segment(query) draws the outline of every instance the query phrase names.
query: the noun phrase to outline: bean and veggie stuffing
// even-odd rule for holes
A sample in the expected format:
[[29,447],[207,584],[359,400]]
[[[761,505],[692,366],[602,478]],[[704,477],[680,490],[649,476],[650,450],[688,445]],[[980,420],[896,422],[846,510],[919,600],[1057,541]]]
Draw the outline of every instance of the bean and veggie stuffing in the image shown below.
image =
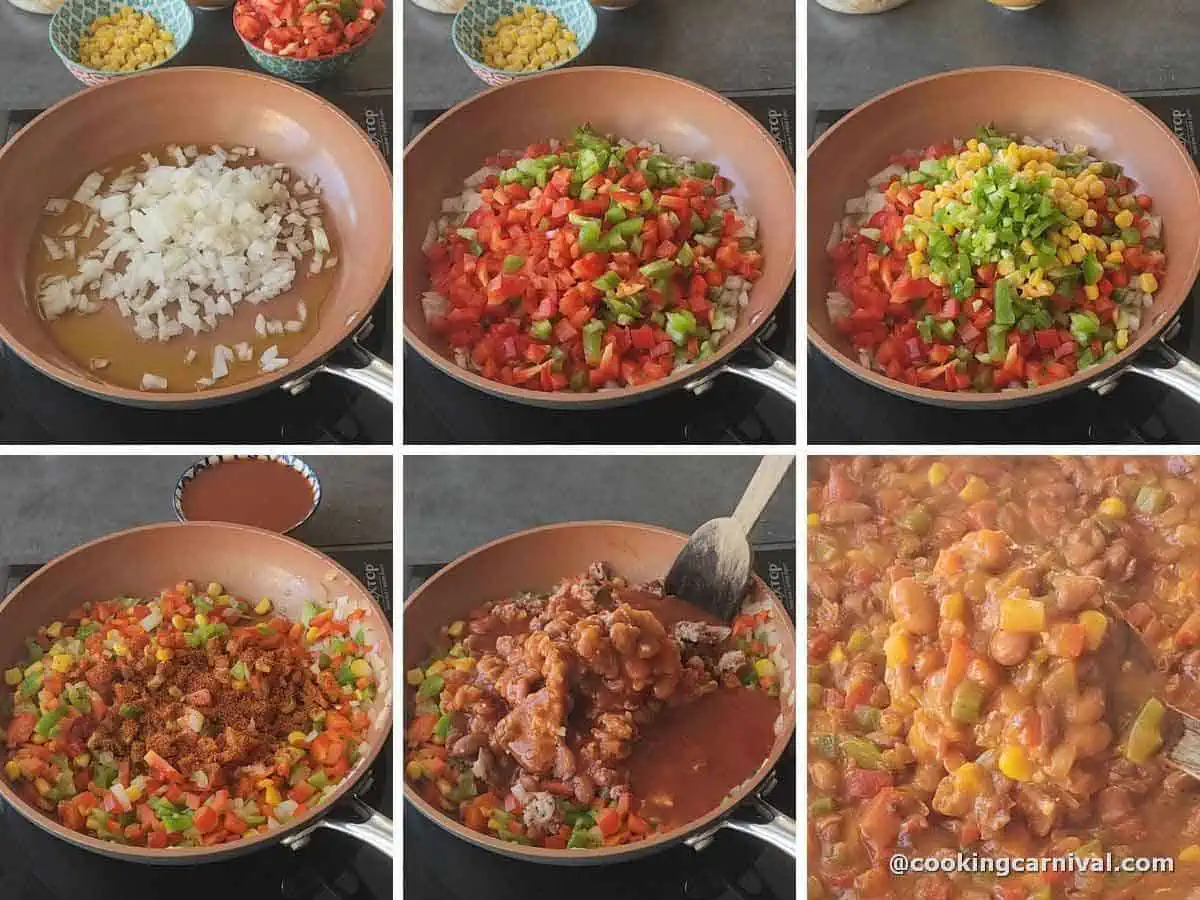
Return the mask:
[[898,155],[872,179],[866,195],[846,203],[846,218],[834,229],[828,248],[835,264],[835,284],[826,301],[832,323],[852,341],[862,363],[899,381],[940,390],[987,392],[1051,384],[1111,358],[1128,347],[1156,293],[1166,270],[1161,219],[1152,213],[1153,203],[1115,163],[1094,157],[1087,147],[1035,142],[983,128],[976,137]]
[[[1200,879],[1200,782],[1169,764],[1163,750],[1171,745],[1166,706],[1197,714],[1200,703],[1200,459],[1179,457],[891,458],[814,459],[808,497],[809,621],[808,731],[809,897],[938,900],[1188,900]],[[1086,869],[1014,874],[889,874],[890,855],[938,856],[960,852],[994,858],[1170,858],[1175,872],[1137,875]]]
[[768,610],[745,611],[727,628],[653,584],[635,588],[597,563],[584,575],[566,579],[548,595],[525,594],[480,606],[465,620],[448,624],[430,658],[407,672],[406,778],[428,803],[475,830],[506,841],[555,849],[588,850],[640,841],[657,832],[677,828],[719,806],[723,798],[760,768],[771,751],[780,714],[780,677]]
[[422,297],[424,314],[434,331],[446,337],[459,365],[494,381],[540,391],[585,391],[650,383],[715,352],[733,330],[764,265],[754,217],[739,212],[731,194],[733,186],[711,163],[667,156],[655,145],[615,139],[583,126],[565,144],[555,139],[493,156],[465,182],[462,193],[443,201],[442,216],[430,224],[423,246],[433,285]]
[[11,704],[0,755],[5,778],[21,798],[69,828],[104,840],[153,848],[215,845],[285,826],[321,804],[361,756],[382,661],[374,656],[361,612],[307,605],[301,623],[275,615],[270,599],[248,601],[232,596],[215,582],[203,590],[186,581],[149,600],[129,597],[83,604],[64,619],[41,628],[27,642],[29,658],[4,673]]

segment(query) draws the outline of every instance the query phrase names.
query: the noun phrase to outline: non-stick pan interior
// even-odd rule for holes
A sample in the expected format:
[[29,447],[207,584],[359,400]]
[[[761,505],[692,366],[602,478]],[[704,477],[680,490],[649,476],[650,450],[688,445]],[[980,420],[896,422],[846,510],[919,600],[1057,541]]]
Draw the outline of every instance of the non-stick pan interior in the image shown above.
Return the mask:
[[[579,522],[544,527],[512,535],[485,546],[449,565],[425,584],[406,603],[404,618],[404,668],[421,663],[438,638],[438,629],[468,613],[486,600],[502,598],[524,590],[548,591],[560,578],[581,573],[594,561],[610,563],[615,573],[637,583],[662,578],[687,539],[684,535],[650,525],[615,522]],[[437,812],[406,784],[405,795],[423,814],[461,838],[500,853],[534,861],[562,864],[594,864],[642,855],[681,838],[687,830],[676,830],[636,844],[583,853],[526,847],[492,838],[471,830]],[[785,679],[782,711],[771,756],[736,795],[738,800],[769,771],[786,746],[794,728],[794,679]],[[785,660],[795,660],[795,637],[785,609],[757,578],[751,603],[771,603],[779,623],[780,655]],[[720,814],[716,811],[695,823],[690,830],[700,830]]]
[[812,150],[809,157],[808,314],[810,339],[835,363],[881,387],[923,401],[958,406],[984,406],[1034,401],[1078,385],[1099,373],[1099,366],[1058,384],[1035,389],[992,394],[950,393],[907,386],[865,369],[844,337],[830,324],[825,301],[833,282],[833,268],[825,247],[834,224],[842,218],[845,201],[865,194],[868,178],[885,167],[892,154],[958,138],[970,138],[984,124],[1025,136],[1088,145],[1098,157],[1119,163],[1138,184],[1138,191],[1153,195],[1156,213],[1163,215],[1168,269],[1154,304],[1124,359],[1146,343],[1174,314],[1186,298],[1200,269],[1200,177],[1185,149],[1156,116],[1132,100],[1104,86],[1061,72],[1022,68],[988,68],[957,71],[914,82],[871,101],[833,128]]
[[[173,68],[121,79],[73,96],[30,124],[0,155],[0,337],[50,376],[90,392],[142,405],[215,403],[283,379],[325,355],[359,323],[378,299],[390,274],[392,197],[387,165],[355,123],[315,94],[281,80],[243,71],[217,68]],[[331,294],[321,309],[320,329],[284,369],[233,386],[212,388],[201,393],[143,392],[103,384],[58,348],[29,299],[25,277],[28,255],[48,198],[69,197],[87,174],[125,156],[160,149],[170,143],[254,147],[262,160],[286,164],[296,173],[321,179],[326,213],[341,245],[335,249],[340,260]]]
[[[421,354],[444,370],[480,388],[546,405],[612,404],[612,392],[585,394],[561,392],[552,395],[491,383],[454,365],[444,340],[430,329],[421,310],[420,296],[430,285],[420,249],[429,224],[439,218],[442,199],[460,194],[464,180],[482,166],[486,157],[505,149],[516,149],[554,137],[566,140],[577,126],[589,121],[596,129],[635,141],[644,139],[660,143],[666,152],[714,162],[736,184],[733,193],[741,209],[759,219],[765,268],[739,324],[740,339],[759,327],[777,304],[794,274],[795,249],[794,178],[784,155],[754,119],[731,102],[694,84],[649,71],[606,67],[566,69],[523,79],[473,98],[434,123],[410,146],[405,157],[405,231],[404,318],[407,337]],[[661,388],[663,383],[622,391],[623,399]],[[734,349],[737,339],[729,341],[717,358]],[[681,373],[665,383],[674,383],[686,377]]]
[[[332,605],[338,597],[348,597],[353,607],[367,610],[363,626],[390,674],[392,647],[389,625],[373,598],[350,574],[322,554],[290,538],[252,528],[220,523],[172,523],[133,529],[87,544],[56,560],[28,579],[0,605],[0,669],[7,669],[26,658],[25,640],[39,627],[61,618],[87,600],[107,600],[120,596],[152,596],[183,580],[221,583],[231,594],[256,599],[271,598],[277,612],[298,622],[306,600]],[[232,856],[247,851],[286,832],[277,832],[212,848],[173,848],[158,850],[107,843],[64,828],[21,802],[1,778],[0,799],[18,808],[39,826],[86,848],[110,855],[158,863],[185,863]],[[338,797],[372,764],[390,729],[392,697],[390,675],[382,679],[368,738],[369,749],[341,785]]]

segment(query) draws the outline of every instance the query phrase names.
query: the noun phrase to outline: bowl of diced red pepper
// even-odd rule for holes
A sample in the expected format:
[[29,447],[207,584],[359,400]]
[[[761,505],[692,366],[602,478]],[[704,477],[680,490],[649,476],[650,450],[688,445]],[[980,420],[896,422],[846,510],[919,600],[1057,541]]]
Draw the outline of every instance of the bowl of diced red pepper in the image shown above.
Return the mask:
[[362,50],[374,34],[385,12],[385,0],[236,0],[233,16],[235,29],[255,63],[270,74],[295,82],[310,83],[328,78],[348,65]]

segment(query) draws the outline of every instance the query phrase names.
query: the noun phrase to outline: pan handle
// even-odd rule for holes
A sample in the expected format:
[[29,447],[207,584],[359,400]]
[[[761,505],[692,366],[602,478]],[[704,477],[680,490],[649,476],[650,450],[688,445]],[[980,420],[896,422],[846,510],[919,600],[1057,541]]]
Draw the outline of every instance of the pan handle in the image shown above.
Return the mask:
[[1175,350],[1160,338],[1147,346],[1143,353],[1119,370],[1120,373],[1133,373],[1162,383],[1185,395],[1195,403],[1200,404],[1200,365]]
[[[733,374],[755,382],[777,393],[793,403],[798,402],[797,377],[795,366],[783,357],[773,352],[756,339],[748,343],[748,354],[743,355],[753,357],[753,362],[731,361],[723,363],[714,372],[688,383],[685,387],[698,395],[707,389],[718,375],[725,373]],[[730,360],[740,357],[744,358],[742,354],[735,354]]]
[[389,403],[394,403],[394,370],[391,364],[367,350],[355,341],[349,343],[349,350],[362,365],[347,365],[327,359],[295,378],[283,383],[283,389],[293,395],[298,395],[308,388],[314,375],[322,373],[339,377],[365,388]]
[[793,857],[797,855],[797,833],[795,820],[785,814],[758,796],[753,796],[748,799],[747,806],[753,807],[762,818],[757,820],[748,820],[740,818],[735,814],[727,817],[720,823],[720,827],[738,831],[770,844]]
[[394,833],[392,820],[373,809],[356,797],[347,796],[324,816],[315,821],[308,829],[284,841],[285,845],[294,850],[304,847],[315,828],[325,828],[345,834],[372,847],[391,858],[394,854]]

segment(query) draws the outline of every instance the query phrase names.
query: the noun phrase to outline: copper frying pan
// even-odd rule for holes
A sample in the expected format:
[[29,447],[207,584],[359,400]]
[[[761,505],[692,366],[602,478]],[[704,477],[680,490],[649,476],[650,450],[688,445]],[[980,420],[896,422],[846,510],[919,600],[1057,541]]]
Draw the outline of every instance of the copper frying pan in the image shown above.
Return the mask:
[[365,752],[328,801],[287,828],[213,847],[150,849],[103,841],[64,827],[18,797],[4,779],[0,779],[0,800],[38,827],[76,846],[120,860],[153,864],[186,865],[227,859],[276,843],[299,847],[318,826],[342,831],[391,855],[392,827],[389,819],[364,807],[349,791],[371,767],[390,733],[392,714],[391,672],[392,649],[390,625],[374,598],[351,574],[323,554],[292,539],[268,531],[224,523],[166,523],[135,528],[95,540],[57,558],[35,573],[0,603],[0,667],[9,668],[26,658],[25,639],[43,625],[58,619],[85,600],[128,595],[153,595],[184,578],[219,582],[236,595],[270,598],[281,615],[299,621],[305,600],[348,596],[355,607],[367,610],[364,625],[389,668],[374,706]]
[[[404,320],[406,341],[437,369],[476,388],[517,402],[562,409],[592,409],[632,403],[680,387],[700,391],[723,371],[754,380],[795,400],[795,368],[752,338],[771,316],[795,274],[795,182],[790,164],[769,134],[736,104],[701,86],[657,72],[617,67],[578,67],[522,78],[464,101],[431,124],[405,149],[404,246]],[[463,181],[481,167],[486,156],[553,137],[563,137],[588,120],[598,129],[635,140],[648,139],[661,143],[667,152],[715,162],[735,183],[734,194],[740,208],[759,218],[765,265],[763,277],[756,283],[735,332],[710,361],[645,386],[587,393],[533,391],[486,379],[455,364],[444,339],[432,331],[423,314],[419,297],[430,285],[421,247],[429,223],[439,218],[442,200],[461,193]],[[743,345],[754,351],[758,364],[750,364],[733,354]]]
[[[349,117],[316,94],[282,80],[238,69],[166,68],[119,79],[75,94],[38,116],[0,151],[0,338],[29,364],[67,386],[100,398],[143,407],[197,407],[229,403],[275,386],[299,393],[319,371],[349,379],[390,400],[392,392],[391,366],[349,341],[366,320],[390,278],[392,198],[389,167],[369,139]],[[58,347],[28,296],[25,274],[28,256],[47,198],[70,196],[84,175],[124,156],[171,144],[254,146],[264,160],[284,163],[297,172],[321,177],[326,211],[341,244],[332,292],[322,306],[316,332],[285,368],[233,385],[218,385],[200,392],[144,392],[102,382]],[[346,343],[365,364],[355,368],[330,361],[331,352]]]
[[[1131,372],[1170,384],[1200,403],[1200,366],[1170,349],[1159,335],[1176,316],[1200,273],[1200,175],[1183,145],[1155,115],[1130,98],[1106,86],[1064,72],[1018,67],[990,67],[951,71],[915,81],[874,98],[838,122],[815,143],[809,152],[808,340],[829,360],[862,381],[912,400],[959,409],[991,409],[1043,402],[1088,385],[1103,393],[1122,372]],[[986,123],[1018,134],[1089,145],[1098,156],[1121,164],[1143,192],[1153,195],[1156,212],[1163,216],[1168,269],[1162,285],[1128,349],[1117,357],[1052,385],[997,393],[944,392],[905,384],[863,367],[849,344],[831,323],[824,303],[833,283],[833,267],[825,246],[847,200],[864,194],[868,178],[885,167],[891,154],[957,137],[968,137]]]
[[[482,602],[533,588],[547,588],[565,576],[577,574],[596,561],[608,562],[616,573],[638,583],[663,577],[688,536],[652,525],[597,520],[549,525],[504,537],[458,558],[422,585],[406,602],[404,613],[404,669],[420,664],[438,637],[438,629],[456,618],[463,618]],[[750,603],[767,603],[772,607],[782,659],[793,661],[782,682],[781,713],[776,723],[776,738],[769,756],[729,797],[725,805],[681,828],[632,844],[591,851],[555,850],[518,845],[476,832],[436,811],[406,782],[405,797],[416,809],[438,826],[464,840],[488,850],[525,861],[564,865],[591,865],[627,861],[683,842],[702,847],[720,827],[743,831],[794,855],[796,841],[795,822],[757,797],[756,790],[768,778],[793,735],[795,726],[795,628],[782,604],[761,580],[755,578]],[[751,809],[757,820],[747,820],[742,813]]]

